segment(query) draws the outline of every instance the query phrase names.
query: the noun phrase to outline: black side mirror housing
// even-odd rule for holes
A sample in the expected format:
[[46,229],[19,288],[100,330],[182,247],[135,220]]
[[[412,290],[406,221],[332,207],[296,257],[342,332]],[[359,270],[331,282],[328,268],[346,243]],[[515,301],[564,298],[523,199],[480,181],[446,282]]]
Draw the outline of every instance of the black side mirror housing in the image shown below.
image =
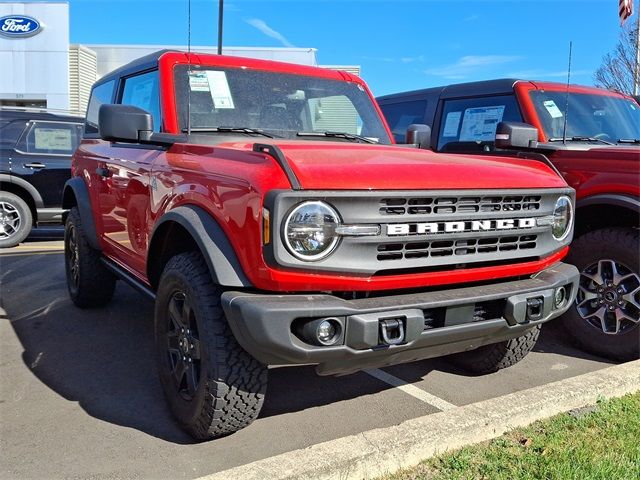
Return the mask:
[[178,142],[188,142],[187,135],[177,135],[164,133],[154,132],[153,118],[150,113],[140,108],[131,105],[111,104],[104,104],[100,106],[98,118],[99,124],[99,134],[102,139],[113,142],[149,144],[164,147],[169,147]]
[[153,132],[153,119],[152,115],[144,110],[134,106],[129,105],[111,104],[102,104],[99,109],[99,133],[101,138],[108,141],[130,143],[138,143],[149,140]]
[[519,122],[500,122],[497,126],[495,138],[495,147],[501,149],[523,149],[536,148],[538,143],[538,130],[531,125]]
[[407,128],[406,137],[406,143],[415,145],[421,149],[430,149],[431,137],[431,129],[428,125],[422,124],[412,124]]

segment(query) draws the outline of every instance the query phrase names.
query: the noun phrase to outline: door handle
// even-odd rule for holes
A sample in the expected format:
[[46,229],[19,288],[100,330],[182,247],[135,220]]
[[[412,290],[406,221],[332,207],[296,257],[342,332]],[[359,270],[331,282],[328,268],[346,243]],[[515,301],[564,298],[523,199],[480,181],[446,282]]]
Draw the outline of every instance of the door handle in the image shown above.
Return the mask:
[[24,164],[24,167],[29,168],[37,169],[41,169],[46,168],[46,165],[38,162],[39,163],[30,163]]
[[104,167],[97,167],[95,171],[96,174],[102,177],[107,178],[111,176],[111,174],[108,168]]

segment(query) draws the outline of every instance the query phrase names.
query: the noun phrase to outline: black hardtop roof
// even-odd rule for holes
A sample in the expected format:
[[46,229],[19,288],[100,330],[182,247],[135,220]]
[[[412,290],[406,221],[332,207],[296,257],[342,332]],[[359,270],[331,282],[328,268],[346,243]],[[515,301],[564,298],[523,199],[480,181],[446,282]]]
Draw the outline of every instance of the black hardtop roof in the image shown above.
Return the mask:
[[108,81],[139,72],[153,69],[158,67],[159,58],[166,53],[171,52],[180,52],[176,50],[162,49],[136,59],[110,72],[96,81],[94,86],[108,82]]
[[498,79],[454,84],[392,94],[381,96],[376,99],[379,101],[391,101],[402,98],[411,97],[421,98],[435,96],[442,98],[464,96],[491,95],[508,93],[513,91],[514,84],[518,82],[528,82],[525,80],[510,78]]
[[81,113],[76,113],[60,111],[48,111],[45,109],[30,108],[12,107],[9,106],[5,107],[0,107],[0,117],[3,121],[24,120],[48,120],[53,121],[84,122],[84,117]]

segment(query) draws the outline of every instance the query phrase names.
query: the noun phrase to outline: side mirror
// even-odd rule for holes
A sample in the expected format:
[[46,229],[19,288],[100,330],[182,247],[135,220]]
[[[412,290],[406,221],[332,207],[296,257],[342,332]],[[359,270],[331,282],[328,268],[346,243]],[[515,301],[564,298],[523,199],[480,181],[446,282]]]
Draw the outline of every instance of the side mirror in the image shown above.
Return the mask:
[[519,122],[500,122],[497,126],[495,138],[495,147],[502,149],[536,148],[538,141],[538,130],[531,125]]
[[99,109],[99,133],[101,138],[108,141],[131,143],[138,143],[142,141],[149,141],[153,132],[153,119],[152,115],[144,110],[134,106],[115,104],[102,104]]
[[407,128],[406,139],[406,143],[416,145],[421,149],[430,149],[431,135],[431,129],[428,125],[422,124],[412,124]]

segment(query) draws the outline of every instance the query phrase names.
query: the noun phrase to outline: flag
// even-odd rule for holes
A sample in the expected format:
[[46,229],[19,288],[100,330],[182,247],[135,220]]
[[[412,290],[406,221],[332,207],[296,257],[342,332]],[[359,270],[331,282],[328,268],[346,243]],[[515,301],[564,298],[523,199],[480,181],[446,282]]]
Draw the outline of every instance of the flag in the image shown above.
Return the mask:
[[633,14],[633,0],[619,0],[619,15],[622,26],[627,18]]

